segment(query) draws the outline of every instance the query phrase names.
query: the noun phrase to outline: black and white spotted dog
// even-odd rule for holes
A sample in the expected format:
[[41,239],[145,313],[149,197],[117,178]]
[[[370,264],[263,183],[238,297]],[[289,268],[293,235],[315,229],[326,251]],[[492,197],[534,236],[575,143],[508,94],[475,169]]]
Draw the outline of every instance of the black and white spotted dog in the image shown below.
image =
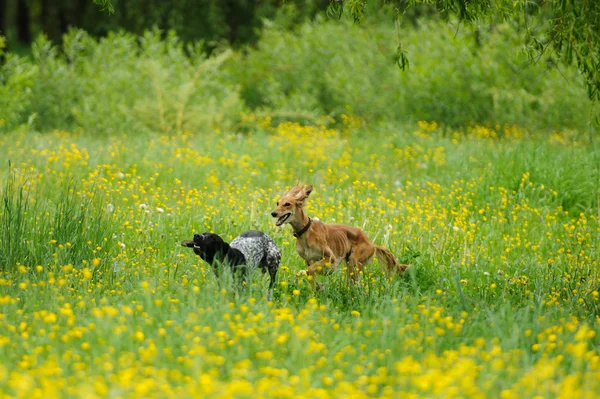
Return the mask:
[[193,240],[183,240],[181,245],[193,248],[194,252],[213,267],[214,274],[219,277],[219,268],[221,264],[228,265],[235,272],[241,273],[242,283],[246,281],[248,269],[255,270],[260,268],[263,274],[269,271],[270,281],[267,299],[271,300],[281,257],[281,250],[267,234],[259,231],[250,230],[239,235],[229,244],[216,234],[206,232],[202,234],[195,234]]

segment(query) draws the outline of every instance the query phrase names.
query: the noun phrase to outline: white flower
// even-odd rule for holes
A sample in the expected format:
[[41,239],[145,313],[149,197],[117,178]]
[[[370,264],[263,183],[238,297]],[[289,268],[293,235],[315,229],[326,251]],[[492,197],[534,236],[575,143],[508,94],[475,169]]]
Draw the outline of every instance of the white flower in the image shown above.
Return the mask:
[[118,244],[122,249],[126,248],[126,245],[124,243],[120,242]]
[[162,213],[164,212],[164,209],[160,207],[157,207],[156,210],[157,212]]
[[143,203],[139,205],[138,208],[141,209],[147,209],[148,206],[145,204]]
[[490,273],[486,271],[487,272],[483,272],[483,273],[485,276],[489,276],[490,274]]
[[116,176],[117,176],[118,179],[123,179],[125,176],[125,174],[121,172],[117,172]]
[[459,231],[459,227],[457,226],[453,226],[453,230],[455,231]]
[[114,206],[114,205],[110,203],[106,205],[106,208],[107,212],[111,213],[113,212],[115,207]]
[[121,269],[121,264],[118,262],[116,261],[112,264],[112,268],[114,272],[119,272]]

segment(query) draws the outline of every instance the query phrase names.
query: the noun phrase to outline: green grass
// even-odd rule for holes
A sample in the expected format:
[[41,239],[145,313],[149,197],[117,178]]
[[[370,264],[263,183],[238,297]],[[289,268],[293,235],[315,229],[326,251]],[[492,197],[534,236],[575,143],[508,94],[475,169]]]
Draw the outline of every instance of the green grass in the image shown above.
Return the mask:
[[[3,168],[0,217],[0,392],[8,397],[340,397],[558,397],[590,397],[599,394],[600,359],[597,348],[600,155],[597,145],[565,134],[538,136],[501,134],[494,130],[473,127],[467,133],[443,132],[430,123],[406,131],[385,125],[362,127],[352,120],[337,130],[291,124],[268,126],[244,135],[220,133],[175,136],[141,135],[101,138],[65,133],[14,132],[0,138],[0,159],[11,160]],[[297,181],[316,185],[306,208],[310,217],[362,227],[374,242],[389,247],[398,259],[415,264],[409,273],[388,281],[376,261],[369,265],[359,285],[347,285],[342,272],[318,280],[326,285],[322,292],[312,292],[305,277],[296,273],[304,268],[289,227],[277,228],[269,215],[278,196]],[[254,278],[246,294],[237,293],[226,281],[217,282],[209,267],[179,242],[196,232],[213,231],[229,240],[249,228],[268,232],[284,253],[273,302],[265,300],[268,279]]]

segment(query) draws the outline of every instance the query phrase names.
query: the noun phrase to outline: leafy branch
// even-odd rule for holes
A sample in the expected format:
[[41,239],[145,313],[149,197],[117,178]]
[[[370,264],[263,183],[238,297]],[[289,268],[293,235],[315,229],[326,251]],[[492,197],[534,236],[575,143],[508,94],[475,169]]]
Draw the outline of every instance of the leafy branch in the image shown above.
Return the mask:
[[93,0],[95,4],[99,5],[102,10],[105,10],[112,14],[114,13],[114,8],[112,4],[111,0]]

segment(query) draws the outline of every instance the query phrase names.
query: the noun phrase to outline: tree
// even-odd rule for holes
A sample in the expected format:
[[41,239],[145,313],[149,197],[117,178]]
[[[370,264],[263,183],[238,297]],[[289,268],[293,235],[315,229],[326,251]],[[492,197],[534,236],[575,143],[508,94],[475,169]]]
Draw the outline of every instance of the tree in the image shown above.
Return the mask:
[[0,35],[5,35],[6,33],[6,18],[4,14],[4,10],[6,10],[6,0],[0,0],[0,11],[3,11],[0,15]]

